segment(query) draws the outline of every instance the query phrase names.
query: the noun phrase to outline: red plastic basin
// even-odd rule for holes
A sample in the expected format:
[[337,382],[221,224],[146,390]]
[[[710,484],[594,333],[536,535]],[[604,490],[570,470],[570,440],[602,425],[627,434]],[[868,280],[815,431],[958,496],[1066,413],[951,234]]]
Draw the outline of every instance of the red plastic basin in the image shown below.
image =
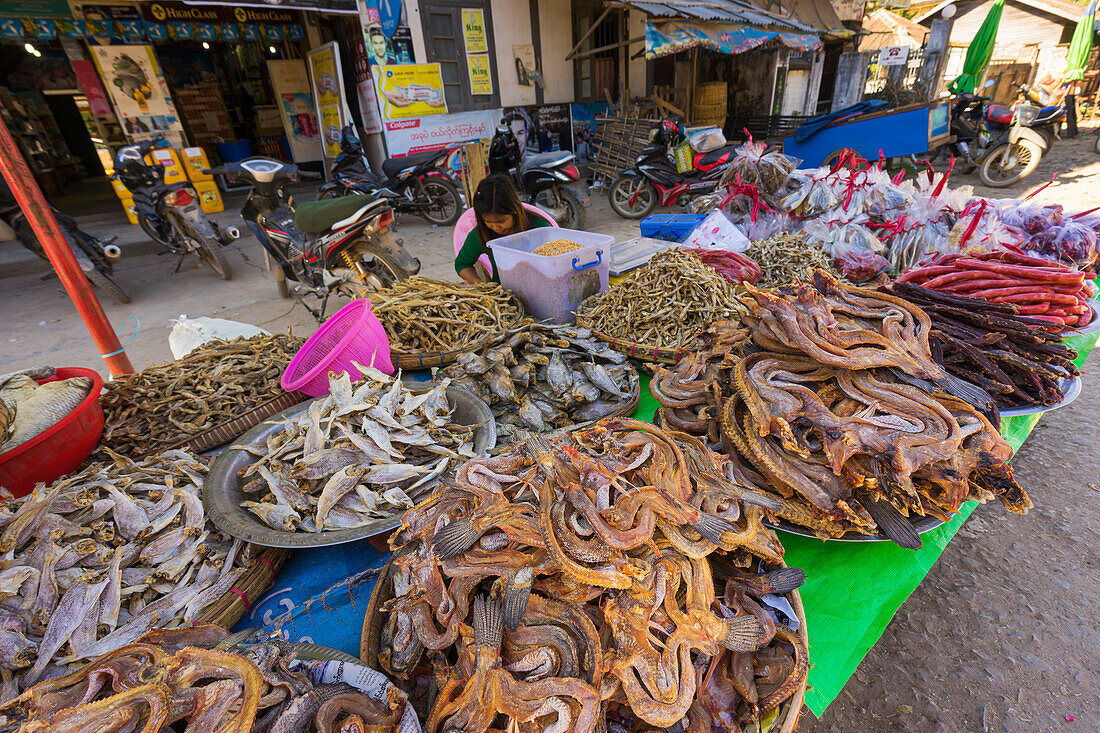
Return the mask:
[[27,495],[40,481],[49,484],[76,469],[93,451],[101,438],[104,427],[104,417],[99,398],[103,385],[102,377],[94,370],[76,367],[57,369],[56,375],[48,379],[38,380],[39,384],[81,376],[92,378],[93,383],[88,395],[73,411],[47,430],[23,444],[0,455],[0,485],[17,497]]

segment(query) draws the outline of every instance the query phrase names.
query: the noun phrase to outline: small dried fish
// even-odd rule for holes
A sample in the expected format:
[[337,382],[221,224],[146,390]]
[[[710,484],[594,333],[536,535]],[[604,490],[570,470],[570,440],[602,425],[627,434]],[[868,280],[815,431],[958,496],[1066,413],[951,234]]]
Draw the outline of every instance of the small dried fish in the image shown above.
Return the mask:
[[[248,495],[259,497],[240,503],[268,526],[283,531],[320,531],[354,528],[391,515],[413,504],[407,492],[419,495],[431,488],[453,456],[471,456],[474,427],[451,424],[451,409],[445,396],[449,380],[412,392],[400,380],[373,369],[360,368],[367,379],[354,386],[347,374],[330,375],[330,394],[312,402],[306,411],[285,421],[285,429],[267,440],[257,461],[240,470]],[[249,446],[249,452],[260,453],[260,446]]]
[[819,247],[807,241],[802,233],[781,233],[765,239],[752,242],[745,256],[758,264],[763,272],[756,285],[765,288],[776,288],[806,277],[808,271],[812,269],[823,269],[835,276],[839,276],[829,256]]

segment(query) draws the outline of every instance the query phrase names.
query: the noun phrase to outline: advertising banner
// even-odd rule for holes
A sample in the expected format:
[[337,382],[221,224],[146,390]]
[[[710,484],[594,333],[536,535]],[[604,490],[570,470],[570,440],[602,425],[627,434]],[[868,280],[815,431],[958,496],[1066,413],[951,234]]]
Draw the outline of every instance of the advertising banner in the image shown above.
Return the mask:
[[380,103],[383,122],[433,115],[448,114],[439,64],[373,66],[372,70],[378,99]]
[[488,54],[472,54],[467,56],[468,70],[470,81],[472,95],[492,95],[493,89],[489,58]]
[[374,134],[382,132],[382,123],[367,51],[364,34],[360,33],[352,42],[353,64],[360,111],[361,122],[364,134]]
[[472,54],[487,53],[488,47],[483,15],[483,11],[479,9],[462,9],[461,14],[466,54]]
[[395,157],[444,147],[448,145],[477,141],[487,145],[502,115],[502,110],[494,109],[389,121],[384,124],[384,133],[389,154]]
[[299,59],[289,60],[268,60],[267,65],[270,79],[279,104],[280,113],[294,162],[316,161],[323,159],[322,142],[309,77],[305,62]]
[[326,162],[336,158],[340,151],[341,131],[348,118],[347,107],[342,95],[344,87],[340,69],[339,52],[335,42],[330,42],[310,52],[309,59],[313,91]]
[[70,63],[74,71],[81,90],[88,102],[90,112],[95,115],[111,115],[112,113],[107,97],[95,69],[93,62],[82,59],[70,59]]
[[177,146],[183,145],[183,130],[175,107],[151,46],[145,45],[92,46],[91,52],[101,78],[105,80],[106,86],[129,139],[135,142],[163,135]]

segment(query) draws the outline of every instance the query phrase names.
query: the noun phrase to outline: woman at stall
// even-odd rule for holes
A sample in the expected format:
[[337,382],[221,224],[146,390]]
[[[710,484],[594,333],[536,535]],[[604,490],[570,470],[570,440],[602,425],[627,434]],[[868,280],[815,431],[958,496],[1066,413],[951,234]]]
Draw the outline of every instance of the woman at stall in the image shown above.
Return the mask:
[[[548,220],[527,211],[522,205],[517,191],[510,178],[504,175],[496,174],[487,177],[479,184],[474,194],[472,207],[475,213],[476,225],[466,238],[455,260],[455,271],[466,283],[475,284],[488,281],[499,282],[497,266],[488,242],[496,238],[550,225]],[[493,269],[491,279],[484,268],[477,266],[477,261],[482,254],[488,257]]]

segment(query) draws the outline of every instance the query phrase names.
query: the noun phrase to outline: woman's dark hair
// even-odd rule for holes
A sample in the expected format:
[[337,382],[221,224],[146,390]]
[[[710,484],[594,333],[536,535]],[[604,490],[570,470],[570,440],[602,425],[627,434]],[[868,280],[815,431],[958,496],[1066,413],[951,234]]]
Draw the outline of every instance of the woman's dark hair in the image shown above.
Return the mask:
[[515,232],[525,231],[528,227],[528,216],[519,198],[517,190],[509,177],[502,174],[495,174],[485,177],[478,186],[474,195],[472,207],[475,213],[477,231],[483,244],[499,236],[484,223],[484,215],[509,216],[515,217]]

